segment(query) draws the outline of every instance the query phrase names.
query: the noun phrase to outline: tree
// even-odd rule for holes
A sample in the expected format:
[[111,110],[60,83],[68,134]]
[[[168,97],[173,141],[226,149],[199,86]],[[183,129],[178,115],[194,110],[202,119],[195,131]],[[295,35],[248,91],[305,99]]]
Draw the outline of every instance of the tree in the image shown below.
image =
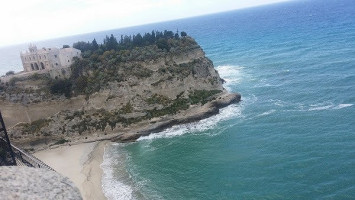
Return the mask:
[[70,48],[70,46],[68,45],[63,45],[63,48]]
[[170,48],[168,44],[167,39],[163,38],[160,38],[156,43],[156,44],[158,47],[158,48],[162,49],[166,49],[168,52],[170,49]]
[[171,31],[169,31],[165,30],[164,33],[164,37],[167,38],[174,38],[174,33]]
[[113,36],[113,35],[112,33],[110,37],[106,36],[106,38],[104,40],[104,44],[106,48],[106,50],[113,50],[117,49],[118,45],[117,39]]
[[14,75],[15,74],[14,71],[8,71],[7,73],[6,71],[6,76]]
[[133,45],[136,46],[141,46],[143,43],[143,38],[139,32],[137,35],[133,36]]
[[73,44],[73,48],[75,48],[81,50],[83,52],[87,51],[91,49],[91,44],[88,42],[80,41],[78,42],[77,42]]
[[93,52],[94,51],[99,49],[99,45],[97,43],[95,38],[92,42],[92,46],[91,44],[92,48]]
[[58,80],[52,80],[52,82],[50,84],[50,91],[52,94],[56,94],[60,95],[64,94],[66,98],[71,96],[71,91],[72,85],[70,81],[66,79],[62,80],[60,79]]
[[181,37],[186,37],[187,35],[187,33],[183,31],[181,33]]

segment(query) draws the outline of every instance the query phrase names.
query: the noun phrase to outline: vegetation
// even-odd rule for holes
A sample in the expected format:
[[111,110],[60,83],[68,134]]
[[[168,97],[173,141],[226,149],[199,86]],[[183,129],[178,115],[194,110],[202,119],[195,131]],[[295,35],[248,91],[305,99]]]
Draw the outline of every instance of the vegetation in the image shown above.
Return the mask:
[[189,95],[189,99],[191,104],[196,104],[200,103],[204,104],[208,102],[209,99],[210,101],[210,97],[214,95],[223,92],[220,90],[195,90],[194,92]]
[[70,142],[70,141],[62,138],[62,139],[59,140],[52,145],[55,145],[63,144],[69,142]]
[[8,71],[7,73],[6,71],[6,76],[14,75],[16,73],[13,71]]
[[[106,36],[102,44],[98,44],[95,38],[92,42],[78,42],[73,44],[73,47],[81,50],[83,58],[81,59],[75,59],[71,67],[72,74],[69,80],[72,85],[61,85],[64,87],[66,86],[71,87],[74,95],[83,94],[89,95],[107,86],[109,82],[121,82],[126,80],[126,77],[133,76],[137,77],[139,79],[147,78],[153,75],[153,71],[138,64],[130,64],[126,61],[144,61],[147,57],[153,59],[159,56],[155,49],[153,53],[150,46],[155,46],[159,49],[167,51],[174,47],[187,45],[196,44],[193,40],[188,40],[184,37],[187,36],[186,32],[182,33],[183,37],[179,37],[179,33],[175,33],[165,30],[164,32],[154,31],[150,33],[145,33],[143,36],[140,34],[129,36],[122,36],[118,40],[112,33],[110,36]],[[182,77],[191,73],[191,67],[178,66],[167,69],[168,72],[173,73],[182,73]],[[165,80],[160,80],[155,84],[151,84],[154,86]],[[62,88],[61,92],[67,91],[68,88]]]
[[149,104],[160,104],[166,106],[170,104],[171,102],[171,100],[167,97],[162,95],[156,94],[155,94],[150,97],[151,98],[146,99],[146,102]]
[[53,94],[61,95],[64,94],[66,98],[67,97],[71,97],[72,84],[70,80],[66,79],[60,79],[58,80],[51,80],[50,83],[50,92]]
[[49,119],[41,119],[34,121],[31,123],[23,124],[24,127],[23,132],[26,134],[30,134],[37,133],[44,127],[48,126],[48,124],[52,121]]
[[[92,42],[85,42],[81,41],[73,44],[73,47],[78,49],[82,51],[84,57],[89,57],[95,53],[100,55],[104,52],[113,50],[117,51],[124,50],[128,50],[132,49],[136,47],[140,47],[152,45],[157,45],[161,49],[169,50],[172,46],[171,42],[169,41],[174,39],[178,40],[180,37],[177,31],[175,34],[174,32],[166,30],[162,32],[157,31],[153,31],[150,33],[146,33],[143,35],[139,34],[129,36],[125,35],[125,36],[121,35],[119,40],[112,34],[110,36],[106,36],[102,44],[98,44],[95,38]],[[181,36],[187,36],[186,32],[181,32]]]

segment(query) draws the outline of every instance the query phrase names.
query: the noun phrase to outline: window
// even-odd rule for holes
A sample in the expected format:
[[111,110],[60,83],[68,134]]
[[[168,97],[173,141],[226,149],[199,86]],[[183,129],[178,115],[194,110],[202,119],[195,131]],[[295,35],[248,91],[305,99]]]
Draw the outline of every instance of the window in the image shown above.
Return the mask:
[[57,58],[57,55],[54,55],[55,58]]
[[56,66],[58,66],[58,63],[56,63]]
[[68,62],[70,62],[69,59]]

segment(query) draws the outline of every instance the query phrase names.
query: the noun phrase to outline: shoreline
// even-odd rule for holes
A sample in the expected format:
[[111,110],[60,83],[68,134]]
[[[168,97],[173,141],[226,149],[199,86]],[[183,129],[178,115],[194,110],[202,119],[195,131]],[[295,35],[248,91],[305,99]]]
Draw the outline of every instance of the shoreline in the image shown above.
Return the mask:
[[51,146],[43,146],[40,148],[36,148],[34,155],[54,169],[54,170],[68,178],[77,186],[84,200],[94,199],[103,200],[107,199],[103,192],[102,183],[102,179],[103,171],[100,166],[102,164],[104,155],[105,147],[111,143],[110,141],[117,142],[129,142],[136,141],[139,137],[148,135],[152,133],[161,131],[175,125],[190,123],[204,119],[219,113],[220,109],[229,105],[240,102],[240,94],[236,94],[226,93],[215,100],[204,105],[189,109],[188,111],[182,114],[178,114],[154,124],[145,124],[140,127],[135,129],[133,127],[130,131],[117,134],[101,135],[98,133],[88,136],[77,138],[73,138],[72,142]]
[[94,199],[103,200],[107,199],[103,193],[102,182],[102,178],[103,172],[100,166],[103,161],[103,158],[105,147],[111,143],[108,141],[97,141],[99,142],[84,143],[73,145],[63,145],[56,148],[43,150],[34,153],[34,157],[35,156],[47,164],[51,167],[57,172],[62,175],[69,178],[79,190],[83,199],[86,200]]

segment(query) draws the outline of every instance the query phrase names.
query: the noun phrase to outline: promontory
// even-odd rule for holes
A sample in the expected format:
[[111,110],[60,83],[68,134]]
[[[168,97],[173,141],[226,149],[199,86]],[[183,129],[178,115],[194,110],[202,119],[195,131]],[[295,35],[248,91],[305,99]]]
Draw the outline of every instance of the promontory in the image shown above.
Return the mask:
[[215,69],[211,60],[206,57],[204,52],[194,39],[189,36],[184,32],[176,34],[171,31],[154,31],[143,35],[123,36],[118,39],[112,35],[105,38],[103,44],[98,44],[95,39],[91,42],[78,42],[73,44],[74,48],[81,50],[81,56],[75,58],[72,64],[62,77],[53,77],[45,73],[22,77],[13,77],[10,81],[1,83],[0,92],[0,107],[8,129],[12,142],[30,150],[68,143],[76,143],[110,139],[116,141],[126,142],[135,140],[141,136],[160,131],[177,124],[193,122],[218,113],[220,108],[240,101],[241,97],[239,93],[229,93],[223,86],[224,81]]

